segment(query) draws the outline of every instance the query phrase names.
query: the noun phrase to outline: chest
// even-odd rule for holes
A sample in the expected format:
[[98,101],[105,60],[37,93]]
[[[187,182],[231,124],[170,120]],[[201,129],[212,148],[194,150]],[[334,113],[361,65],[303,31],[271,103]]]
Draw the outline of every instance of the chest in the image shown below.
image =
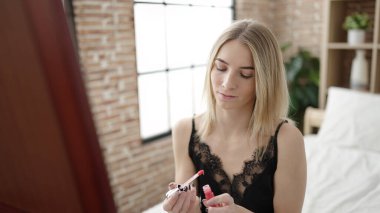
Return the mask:
[[276,161],[273,161],[275,140],[268,139],[267,148],[263,153],[263,158],[259,162],[253,161],[253,156],[259,149],[253,145],[249,144],[245,141],[237,139],[233,141],[219,138],[207,138],[203,140],[196,139],[191,143],[190,150],[193,161],[197,168],[204,168],[208,176],[199,179],[200,185],[211,184],[215,194],[229,193],[234,199],[235,203],[243,206],[248,209],[257,210],[257,205],[264,205],[263,198],[269,202],[266,204],[271,211],[263,210],[263,212],[273,212],[273,191],[274,193],[273,182],[274,174],[275,170],[273,166]]
[[210,149],[211,154],[216,156],[220,159],[222,168],[231,181],[233,179],[233,175],[236,174],[241,173],[246,162],[252,160],[255,147],[246,140],[242,139],[234,139],[226,141],[221,139],[213,138],[213,140],[209,139],[206,143]]

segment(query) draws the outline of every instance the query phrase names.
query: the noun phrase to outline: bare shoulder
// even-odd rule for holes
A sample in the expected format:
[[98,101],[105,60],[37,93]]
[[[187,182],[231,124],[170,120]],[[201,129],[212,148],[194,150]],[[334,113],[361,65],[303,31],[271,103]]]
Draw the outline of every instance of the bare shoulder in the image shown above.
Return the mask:
[[305,167],[306,163],[305,150],[304,141],[302,133],[298,129],[298,128],[293,125],[288,123],[284,123],[281,127],[278,134],[277,138],[278,154],[278,161],[277,166],[279,170],[286,169],[290,169],[288,168],[293,166],[300,167]]
[[189,117],[183,118],[177,122],[176,123],[173,128],[172,130],[173,134],[175,134],[179,136],[179,139],[186,138],[188,139],[190,137],[192,129],[192,123],[194,118],[195,126],[195,127],[199,126],[200,121],[202,118],[203,114],[201,114],[193,117]]
[[173,131],[178,132],[184,133],[185,132],[191,132],[192,124],[192,117],[185,117],[187,118],[183,118],[176,122],[173,128]]
[[180,120],[177,122],[176,123],[172,129],[173,144],[175,149],[177,147],[181,149],[187,146],[190,138],[192,127],[192,118],[190,117],[186,118],[184,118]]
[[296,154],[296,152],[304,152],[304,142],[302,133],[300,132],[298,128],[293,125],[288,123],[284,123],[281,127],[278,134],[277,139],[279,154],[279,156],[281,152],[285,152],[289,154]]

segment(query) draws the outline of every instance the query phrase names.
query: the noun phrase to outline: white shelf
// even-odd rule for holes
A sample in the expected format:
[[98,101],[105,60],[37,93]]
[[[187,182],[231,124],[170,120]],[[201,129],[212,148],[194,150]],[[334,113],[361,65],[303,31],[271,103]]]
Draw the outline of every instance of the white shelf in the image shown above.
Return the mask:
[[[325,107],[328,88],[331,86],[349,87],[350,69],[352,61],[352,52],[356,50],[364,50],[368,53],[369,71],[370,74],[369,79],[370,92],[380,93],[380,10],[380,0],[324,0],[325,9],[322,36],[321,63],[319,97],[319,107],[323,109]],[[371,35],[372,42],[356,45],[350,45],[346,42],[347,38],[347,32],[342,28],[345,18],[350,11],[355,9],[362,10],[370,14],[371,21],[373,21]]]
[[332,2],[359,2],[363,0],[361,0],[329,0]]
[[335,42],[331,42],[328,44],[328,48],[331,49],[354,49],[352,50],[359,49],[370,49],[374,48],[374,44],[372,43],[368,43],[353,45],[348,44],[348,43]]

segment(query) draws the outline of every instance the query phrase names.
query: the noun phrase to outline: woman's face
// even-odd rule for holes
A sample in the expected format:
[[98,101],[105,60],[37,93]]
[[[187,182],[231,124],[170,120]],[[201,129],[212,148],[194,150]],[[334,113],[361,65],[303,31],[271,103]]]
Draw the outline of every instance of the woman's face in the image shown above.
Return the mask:
[[232,40],[225,43],[221,48],[215,60],[211,73],[211,79],[213,91],[216,101],[217,106],[227,109],[253,107],[255,99],[255,75],[254,64],[250,50],[247,46],[236,40]]

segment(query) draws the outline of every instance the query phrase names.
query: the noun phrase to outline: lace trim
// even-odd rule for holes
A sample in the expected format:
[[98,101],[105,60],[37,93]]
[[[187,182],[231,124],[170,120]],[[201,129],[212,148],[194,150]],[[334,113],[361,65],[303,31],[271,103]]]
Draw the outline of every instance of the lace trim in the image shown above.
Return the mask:
[[240,204],[242,203],[243,198],[246,188],[252,184],[258,176],[262,173],[267,166],[269,161],[274,158],[274,149],[273,136],[271,137],[267,148],[261,161],[255,161],[254,156],[262,151],[263,147],[255,149],[250,159],[244,161],[241,172],[233,175],[232,182],[223,168],[222,160],[215,154],[211,150],[208,144],[200,141],[195,130],[193,137],[194,141],[190,145],[191,150],[193,151],[196,158],[199,159],[208,173],[218,184],[222,192],[230,194],[234,199],[235,203]]

